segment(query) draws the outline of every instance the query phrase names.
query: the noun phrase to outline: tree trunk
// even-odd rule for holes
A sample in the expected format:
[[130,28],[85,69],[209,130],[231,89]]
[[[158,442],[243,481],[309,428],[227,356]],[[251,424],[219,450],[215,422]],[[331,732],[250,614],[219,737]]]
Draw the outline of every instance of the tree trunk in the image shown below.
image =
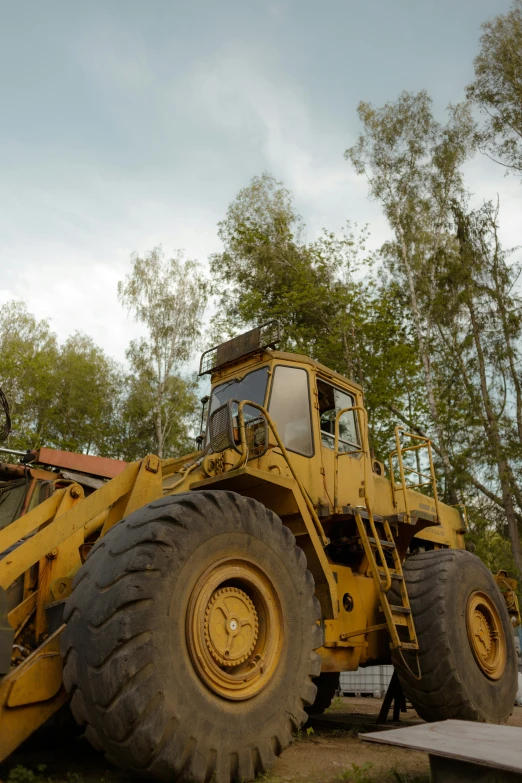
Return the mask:
[[342,335],[344,356],[346,365],[347,373],[348,378],[353,379],[353,364],[351,354],[349,348],[347,337],[346,330],[343,330]]
[[164,432],[162,418],[163,385],[164,384],[160,381],[158,385],[156,402],[155,419],[155,426],[157,445],[157,456],[161,459],[163,458],[164,444]]
[[429,407],[438,440],[443,467],[447,499],[453,504],[458,502],[451,480],[451,465],[449,455],[445,445],[444,435],[438,414],[430,365],[430,358],[422,330],[422,321],[418,303],[414,277],[402,229],[399,223],[397,227],[409,289],[414,322],[419,346],[419,351],[424,373]]
[[508,316],[505,304],[504,295],[500,284],[497,267],[498,263],[497,254],[498,250],[495,255],[494,271],[493,275],[495,283],[495,299],[497,304],[501,319],[505,348],[512,380],[515,391],[516,403],[516,416],[518,436],[522,445],[522,388],[516,366],[516,359],[512,344],[508,321]]
[[468,305],[471,321],[474,341],[477,353],[482,399],[487,420],[486,433],[489,439],[497,466],[502,498],[512,545],[515,566],[518,572],[522,575],[522,553],[520,549],[520,541],[510,480],[510,468],[503,452],[498,425],[498,421],[492,404],[487,385],[484,355],[480,335],[480,328],[472,300],[468,300]]
[[361,361],[354,326],[352,321],[351,329],[352,339],[357,367],[358,381],[361,386],[364,386],[364,381]]

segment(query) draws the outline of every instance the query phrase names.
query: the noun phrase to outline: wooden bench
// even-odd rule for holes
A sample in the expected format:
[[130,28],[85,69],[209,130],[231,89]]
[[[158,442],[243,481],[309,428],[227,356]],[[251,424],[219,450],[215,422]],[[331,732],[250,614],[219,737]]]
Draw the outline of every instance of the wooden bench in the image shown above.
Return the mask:
[[369,733],[359,735],[363,741],[392,745],[427,752],[429,755],[432,783],[522,783],[522,728],[503,726],[454,720],[440,722]]

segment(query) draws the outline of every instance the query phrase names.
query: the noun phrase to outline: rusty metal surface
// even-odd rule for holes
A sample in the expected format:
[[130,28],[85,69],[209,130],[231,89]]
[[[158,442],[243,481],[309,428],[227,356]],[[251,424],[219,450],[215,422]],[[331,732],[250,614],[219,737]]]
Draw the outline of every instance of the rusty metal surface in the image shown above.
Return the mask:
[[257,327],[218,346],[216,354],[216,362],[217,366],[221,366],[238,358],[254,351],[260,349],[260,339],[261,329]]
[[62,451],[49,448],[41,448],[37,454],[36,461],[42,464],[51,466],[85,473],[106,478],[113,478],[120,474],[126,467],[127,463],[121,460],[117,460],[104,457],[100,457],[71,452]]
[[250,354],[265,348],[273,347],[281,340],[279,321],[273,320],[248,331],[204,352],[201,358],[199,374],[201,375],[213,372],[217,368],[222,367]]

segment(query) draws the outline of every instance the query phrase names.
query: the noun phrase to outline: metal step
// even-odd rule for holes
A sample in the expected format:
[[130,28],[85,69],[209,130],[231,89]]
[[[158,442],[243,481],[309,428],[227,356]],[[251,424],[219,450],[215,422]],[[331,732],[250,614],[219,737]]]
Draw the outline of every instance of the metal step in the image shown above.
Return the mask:
[[406,607],[394,605],[390,604],[390,609],[393,613],[403,615],[411,615],[411,609]]
[[[394,542],[390,542],[386,540],[379,540],[380,545],[384,549],[392,550],[396,549],[396,546]],[[371,544],[375,545],[377,544],[376,539],[372,537],[368,537],[368,540]]]
[[401,647],[406,650],[412,650],[417,651],[419,648],[418,644],[409,642],[410,643],[404,642],[402,642]]
[[[396,579],[398,581],[402,581],[405,579],[404,578],[403,574],[400,574],[394,571],[390,570],[390,574],[392,578],[392,579]],[[383,569],[377,568],[379,575],[384,577],[385,573]]]

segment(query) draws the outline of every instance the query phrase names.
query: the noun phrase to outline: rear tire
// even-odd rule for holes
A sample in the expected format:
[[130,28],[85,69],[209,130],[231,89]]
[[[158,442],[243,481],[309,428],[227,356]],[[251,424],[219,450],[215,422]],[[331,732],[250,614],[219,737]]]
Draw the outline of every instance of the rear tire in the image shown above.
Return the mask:
[[504,723],[512,713],[517,689],[518,669],[512,627],[505,603],[491,573],[475,555],[463,550],[438,550],[415,555],[405,561],[403,569],[420,649],[418,655],[422,677],[419,682],[411,673],[418,674],[416,653],[392,651],[392,659],[405,694],[421,718],[430,722],[451,719],[496,723]]
[[313,680],[317,688],[317,693],[314,701],[311,705],[304,708],[308,715],[319,715],[323,713],[329,708],[334,697],[339,688],[340,673],[336,672],[324,672],[318,677]]
[[320,657],[313,651],[323,643],[317,621],[321,613],[304,555],[281,520],[257,501],[224,491],[203,491],[162,498],[128,516],[96,544],[77,576],[65,612],[66,627],[62,639],[65,687],[72,694],[71,707],[76,720],[86,726],[86,737],[110,760],[133,773],[163,780],[228,783],[232,780],[251,780],[256,774],[266,772],[307,718],[304,707],[314,701],[316,688],[311,679],[320,673]]

